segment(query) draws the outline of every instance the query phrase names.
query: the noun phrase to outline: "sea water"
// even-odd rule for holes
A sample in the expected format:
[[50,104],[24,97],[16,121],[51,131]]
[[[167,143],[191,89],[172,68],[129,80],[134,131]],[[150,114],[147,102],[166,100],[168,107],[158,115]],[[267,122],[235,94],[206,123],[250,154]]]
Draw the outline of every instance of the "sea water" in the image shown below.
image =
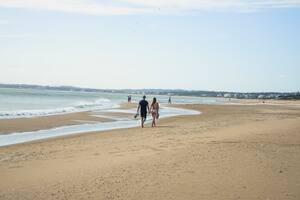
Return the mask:
[[126,98],[125,94],[103,93],[90,92],[66,91],[62,91],[39,89],[22,89],[0,88],[0,119],[14,118],[31,117],[51,115],[68,113],[86,111],[106,109],[115,107],[119,105]]

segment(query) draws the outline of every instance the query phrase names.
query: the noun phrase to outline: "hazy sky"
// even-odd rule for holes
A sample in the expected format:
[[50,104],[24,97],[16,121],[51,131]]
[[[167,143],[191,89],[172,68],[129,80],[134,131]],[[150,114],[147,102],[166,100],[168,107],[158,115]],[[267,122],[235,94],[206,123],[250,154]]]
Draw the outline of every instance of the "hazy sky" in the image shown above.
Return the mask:
[[53,85],[69,85],[98,88],[174,88],[204,90],[248,91],[300,91],[300,0],[183,0],[0,0],[0,83],[19,83]]

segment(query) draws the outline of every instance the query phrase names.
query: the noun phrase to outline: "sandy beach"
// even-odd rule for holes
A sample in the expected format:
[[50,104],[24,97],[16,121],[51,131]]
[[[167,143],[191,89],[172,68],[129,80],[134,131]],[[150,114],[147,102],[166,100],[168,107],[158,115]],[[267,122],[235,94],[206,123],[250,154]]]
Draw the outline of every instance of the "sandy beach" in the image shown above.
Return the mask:
[[[202,115],[172,117],[160,120],[157,128],[132,128],[100,132],[94,132],[15,145],[0,148],[0,199],[22,200],[31,199],[133,199],[139,200],[168,199],[182,200],[217,199],[300,199],[300,108],[294,103],[282,103],[278,104],[246,102],[238,105],[180,105],[179,107],[201,111]],[[60,119],[53,118],[52,123],[70,124],[65,116],[60,116]],[[30,130],[31,125],[21,120],[19,130]],[[52,127],[48,120],[37,118],[38,122],[34,123]],[[77,116],[77,119],[89,119],[88,116]],[[17,129],[13,126],[10,130],[7,124],[7,132]]]

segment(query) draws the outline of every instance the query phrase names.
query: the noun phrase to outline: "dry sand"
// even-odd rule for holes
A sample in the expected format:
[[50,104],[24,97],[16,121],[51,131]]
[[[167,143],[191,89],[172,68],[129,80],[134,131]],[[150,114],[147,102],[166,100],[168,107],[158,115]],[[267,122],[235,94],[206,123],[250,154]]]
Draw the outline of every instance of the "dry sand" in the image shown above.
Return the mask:
[[134,199],[138,200],[167,199],[193,200],[206,199],[300,199],[300,108],[280,105],[188,105],[184,107],[202,111],[203,115],[195,116],[182,116],[161,120],[157,128],[134,128],[84,134],[4,147],[0,148],[0,199],[26,200],[39,199]]
[[298,100],[285,100],[267,99],[245,99],[227,98],[222,98],[224,102],[224,103],[234,105],[279,105],[296,107],[300,107],[300,101]]

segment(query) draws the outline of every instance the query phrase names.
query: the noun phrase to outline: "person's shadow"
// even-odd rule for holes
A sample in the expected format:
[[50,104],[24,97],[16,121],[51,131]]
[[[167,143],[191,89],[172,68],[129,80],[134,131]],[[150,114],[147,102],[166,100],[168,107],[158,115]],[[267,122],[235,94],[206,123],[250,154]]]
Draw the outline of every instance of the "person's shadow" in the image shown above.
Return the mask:
[[157,125],[156,128],[175,128],[179,126],[175,126],[161,125]]

